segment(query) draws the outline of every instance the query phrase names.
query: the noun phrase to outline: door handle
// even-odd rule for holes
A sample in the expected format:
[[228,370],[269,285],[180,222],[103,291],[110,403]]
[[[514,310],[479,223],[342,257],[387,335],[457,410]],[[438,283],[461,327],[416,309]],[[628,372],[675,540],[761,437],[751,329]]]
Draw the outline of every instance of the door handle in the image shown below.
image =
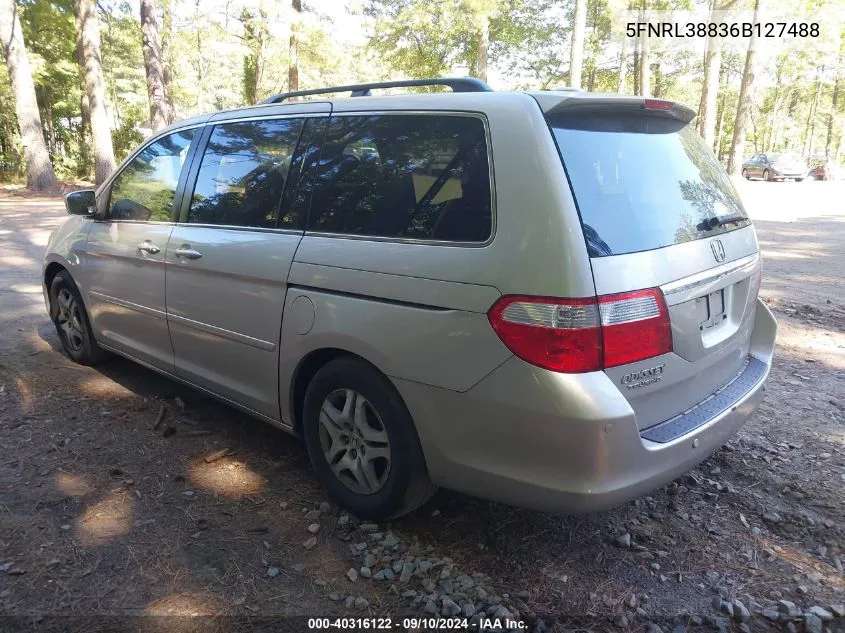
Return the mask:
[[184,245],[173,252],[178,257],[188,259],[196,259],[201,258],[203,254],[193,249],[188,245]]
[[148,240],[146,240],[137,246],[138,250],[150,254],[156,254],[160,252],[160,248]]

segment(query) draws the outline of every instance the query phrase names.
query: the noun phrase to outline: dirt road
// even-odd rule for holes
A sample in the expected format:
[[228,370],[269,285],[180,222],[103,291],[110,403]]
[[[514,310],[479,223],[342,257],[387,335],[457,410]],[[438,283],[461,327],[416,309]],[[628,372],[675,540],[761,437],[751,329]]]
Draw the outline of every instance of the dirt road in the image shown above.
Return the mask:
[[[590,621],[594,629],[667,631],[728,626],[731,610],[736,624],[763,630],[781,598],[795,603],[794,622],[815,632],[810,607],[845,603],[845,326],[845,213],[840,209],[845,187],[828,183],[740,183],[758,230],[766,263],[763,295],[781,320],[777,358],[764,404],[738,437],[699,468],[664,489],[611,512],[581,517],[563,517],[526,511],[443,492],[415,514],[388,526],[362,526],[331,508],[311,472],[299,441],[120,358],[94,369],[77,366],[58,351],[58,341],[44,309],[39,276],[40,259],[50,231],[64,217],[59,200],[0,197],[0,616],[183,615],[389,615],[424,612],[430,601],[441,614],[447,596],[460,609],[470,602],[475,612],[516,614],[536,630],[568,630],[573,623]],[[349,579],[347,571],[361,569],[365,553],[398,570],[393,580]],[[398,581],[404,560],[417,569],[409,583]],[[213,619],[217,630],[235,630],[234,620]],[[168,630],[185,630],[186,622],[173,620]],[[832,612],[831,631],[845,626]]]

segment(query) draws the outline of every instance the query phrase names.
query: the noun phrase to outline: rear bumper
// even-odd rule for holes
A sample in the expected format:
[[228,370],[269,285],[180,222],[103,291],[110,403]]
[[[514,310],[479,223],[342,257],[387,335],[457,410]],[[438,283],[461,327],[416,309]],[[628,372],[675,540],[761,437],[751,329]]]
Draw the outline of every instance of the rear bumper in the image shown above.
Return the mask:
[[761,400],[771,364],[777,323],[767,308],[758,300],[755,327],[751,343],[751,356],[764,365],[755,383],[722,411],[690,431],[662,443],[646,439],[638,429],[634,413],[614,384],[603,372],[575,375],[559,374],[534,367],[516,358],[511,358],[465,394],[400,380],[395,381],[415,420],[432,480],[441,486],[480,497],[535,509],[573,513],[594,511],[614,507],[653,490],[685,473],[723,445],[746,421]]

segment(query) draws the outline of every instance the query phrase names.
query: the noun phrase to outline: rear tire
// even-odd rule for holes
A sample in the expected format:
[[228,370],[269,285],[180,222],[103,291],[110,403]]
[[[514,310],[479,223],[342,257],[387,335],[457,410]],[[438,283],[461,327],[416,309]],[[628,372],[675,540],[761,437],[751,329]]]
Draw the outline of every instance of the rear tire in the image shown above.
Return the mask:
[[51,284],[49,295],[50,299],[50,316],[55,326],[60,340],[65,351],[72,360],[82,365],[94,365],[108,358],[109,354],[100,347],[95,340],[85,306],[80,293],[70,273],[63,270],[56,274]]
[[796,177],[795,182],[803,182],[804,178],[797,178]]
[[746,169],[744,167],[741,171],[741,176],[746,179],[749,179],[748,173]]
[[411,512],[430,498],[437,488],[430,482],[418,436],[409,412],[390,381],[367,363],[351,357],[342,357],[329,362],[316,373],[306,391],[303,409],[303,433],[310,459],[319,478],[333,500],[341,507],[360,517],[375,520],[389,520]]

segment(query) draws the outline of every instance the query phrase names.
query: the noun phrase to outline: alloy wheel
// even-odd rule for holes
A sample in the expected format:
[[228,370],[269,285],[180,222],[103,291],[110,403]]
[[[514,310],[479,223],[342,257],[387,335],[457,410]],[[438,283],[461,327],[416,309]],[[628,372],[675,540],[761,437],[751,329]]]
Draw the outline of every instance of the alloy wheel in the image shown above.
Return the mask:
[[338,389],[327,395],[321,407],[319,417],[319,436],[321,448],[329,466],[339,480],[352,491],[361,494],[374,494],[384,486],[390,471],[390,445],[387,431],[379,414],[368,400],[354,389]]
[[59,326],[64,333],[67,344],[74,351],[79,351],[83,348],[84,342],[83,328],[80,307],[77,300],[71,292],[66,288],[62,288],[57,295],[58,308],[57,321]]

